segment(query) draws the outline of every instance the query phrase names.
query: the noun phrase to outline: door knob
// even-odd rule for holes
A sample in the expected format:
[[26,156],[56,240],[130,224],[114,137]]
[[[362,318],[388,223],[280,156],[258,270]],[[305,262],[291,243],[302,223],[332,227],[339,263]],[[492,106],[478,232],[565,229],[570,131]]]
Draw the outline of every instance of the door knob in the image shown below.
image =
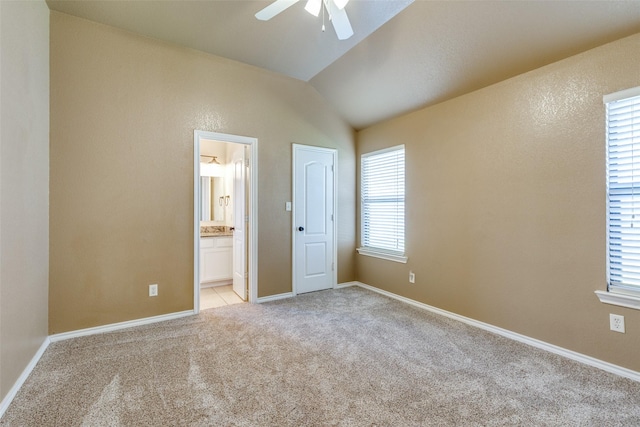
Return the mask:
[[301,226],[299,227],[298,228],[299,231],[304,231],[304,227]]

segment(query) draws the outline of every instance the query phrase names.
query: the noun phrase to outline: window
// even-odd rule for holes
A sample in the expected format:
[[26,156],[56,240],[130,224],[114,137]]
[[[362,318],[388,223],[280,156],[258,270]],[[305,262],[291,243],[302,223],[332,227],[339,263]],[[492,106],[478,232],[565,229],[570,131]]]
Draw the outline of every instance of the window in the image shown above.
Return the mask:
[[377,257],[405,263],[408,259],[404,255],[404,243],[405,231],[404,227],[405,197],[405,154],[404,145],[365,154],[361,156],[361,247],[357,250],[361,254]]
[[607,174],[607,238],[608,290],[619,295],[628,295],[627,302],[640,298],[640,87],[604,96],[606,107]]

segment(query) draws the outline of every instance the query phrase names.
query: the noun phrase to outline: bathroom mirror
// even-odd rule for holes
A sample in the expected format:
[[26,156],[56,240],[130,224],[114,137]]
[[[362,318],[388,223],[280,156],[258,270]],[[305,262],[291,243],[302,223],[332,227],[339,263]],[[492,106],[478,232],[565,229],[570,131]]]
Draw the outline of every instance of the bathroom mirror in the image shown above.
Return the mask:
[[200,221],[204,221],[209,222],[213,221],[218,222],[225,222],[225,205],[224,200],[225,196],[224,191],[224,178],[218,177],[200,176],[200,198],[201,204]]

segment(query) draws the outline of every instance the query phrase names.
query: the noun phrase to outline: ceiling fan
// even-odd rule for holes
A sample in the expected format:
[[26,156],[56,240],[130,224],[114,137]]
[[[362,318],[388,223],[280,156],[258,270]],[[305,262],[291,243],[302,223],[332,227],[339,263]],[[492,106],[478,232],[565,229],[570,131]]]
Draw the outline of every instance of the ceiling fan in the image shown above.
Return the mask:
[[[350,22],[344,9],[349,0],[308,0],[305,8],[308,12],[317,17],[322,9],[323,13],[323,24],[322,29],[324,32],[324,11],[326,11],[335,30],[339,40],[345,40],[349,38],[354,34]],[[269,20],[301,0],[276,0],[268,6],[261,10],[255,14],[256,18],[263,21]]]

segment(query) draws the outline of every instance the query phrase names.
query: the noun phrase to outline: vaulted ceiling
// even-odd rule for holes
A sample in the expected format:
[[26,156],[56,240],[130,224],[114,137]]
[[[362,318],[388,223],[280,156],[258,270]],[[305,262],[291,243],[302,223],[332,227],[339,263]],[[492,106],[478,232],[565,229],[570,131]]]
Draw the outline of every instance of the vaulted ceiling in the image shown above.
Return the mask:
[[269,21],[259,21],[254,17],[269,1],[205,1],[171,0],[160,1],[82,0],[46,0],[51,9],[92,20],[140,34],[243,62],[309,82],[317,89],[354,128],[360,129],[389,118],[475,90],[640,31],[640,0],[619,1],[491,1],[351,0],[345,8],[354,30],[354,37],[340,42],[329,24],[325,32],[321,31],[322,21],[304,11],[306,1],[302,0]]

